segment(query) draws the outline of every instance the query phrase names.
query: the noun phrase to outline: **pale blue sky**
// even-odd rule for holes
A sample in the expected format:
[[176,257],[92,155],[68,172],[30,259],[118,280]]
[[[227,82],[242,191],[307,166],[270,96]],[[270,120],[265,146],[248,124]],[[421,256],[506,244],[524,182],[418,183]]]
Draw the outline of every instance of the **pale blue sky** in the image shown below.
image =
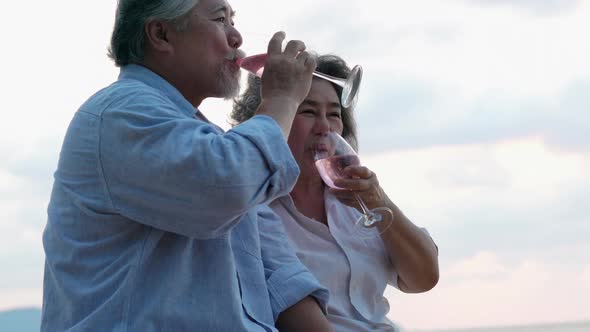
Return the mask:
[[[366,69],[357,111],[362,161],[374,170],[391,197],[414,222],[428,228],[440,247],[441,281],[433,291],[422,295],[406,295],[389,288],[386,294],[391,304],[390,317],[407,327],[424,328],[495,325],[590,319],[590,181],[590,45],[588,41],[590,2],[569,0],[441,0],[385,1],[337,0],[284,2],[239,0],[230,2],[237,11],[236,26],[244,36],[244,48],[249,54],[264,51],[267,39],[277,30],[285,30],[289,38],[303,39],[310,48],[322,53],[333,52]],[[3,120],[0,124],[0,289],[0,310],[41,304],[43,253],[40,239],[46,220],[46,209],[59,150],[65,129],[76,108],[90,95],[116,78],[117,70],[105,56],[113,21],[115,0],[91,2],[68,0],[57,2],[11,2],[4,6],[5,17],[0,26],[6,33],[0,58]],[[230,102],[210,99],[201,108],[207,116],[224,127]]]

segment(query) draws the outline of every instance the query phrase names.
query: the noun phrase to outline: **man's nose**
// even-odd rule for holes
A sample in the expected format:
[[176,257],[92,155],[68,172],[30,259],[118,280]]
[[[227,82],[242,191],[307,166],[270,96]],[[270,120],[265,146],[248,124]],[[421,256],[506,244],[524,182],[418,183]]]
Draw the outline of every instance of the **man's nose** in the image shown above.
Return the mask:
[[238,30],[233,26],[232,26],[229,33],[228,38],[228,42],[230,46],[231,47],[236,49],[240,47],[242,45],[243,41],[242,37]]

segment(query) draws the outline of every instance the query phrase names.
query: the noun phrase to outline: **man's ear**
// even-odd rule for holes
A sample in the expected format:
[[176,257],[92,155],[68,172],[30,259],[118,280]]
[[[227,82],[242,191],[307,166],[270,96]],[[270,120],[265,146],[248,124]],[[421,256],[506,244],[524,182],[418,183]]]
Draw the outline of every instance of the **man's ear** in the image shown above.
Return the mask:
[[159,20],[155,20],[150,22],[145,25],[146,42],[149,46],[151,48],[156,51],[161,52],[169,53],[173,51],[173,48],[169,41],[169,35],[171,32],[171,26],[165,22]]

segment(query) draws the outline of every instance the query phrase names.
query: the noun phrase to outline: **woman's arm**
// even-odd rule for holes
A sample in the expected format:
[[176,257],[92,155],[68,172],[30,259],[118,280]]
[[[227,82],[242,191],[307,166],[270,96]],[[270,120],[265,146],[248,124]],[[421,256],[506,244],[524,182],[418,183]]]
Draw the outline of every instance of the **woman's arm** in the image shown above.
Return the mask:
[[313,298],[308,296],[281,313],[277,319],[276,326],[281,332],[288,331],[325,331],[330,332],[334,330],[323,313],[319,305]]
[[335,196],[345,204],[360,209],[353,193],[358,194],[370,209],[377,207],[389,207],[393,212],[392,224],[381,235],[384,244],[391,262],[398,274],[398,285],[401,290],[408,293],[415,293],[428,291],[436,285],[439,278],[438,255],[438,249],[429,235],[423,230],[410,221],[385,193],[379,184],[376,175],[367,168],[362,166],[350,166],[345,170],[352,179],[342,179],[335,181],[335,185],[348,190],[332,190]]

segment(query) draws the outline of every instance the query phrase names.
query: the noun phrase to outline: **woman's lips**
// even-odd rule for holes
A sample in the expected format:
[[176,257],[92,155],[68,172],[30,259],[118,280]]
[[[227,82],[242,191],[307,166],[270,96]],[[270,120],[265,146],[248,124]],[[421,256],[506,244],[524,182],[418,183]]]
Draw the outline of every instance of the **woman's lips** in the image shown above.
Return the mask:
[[328,150],[328,146],[325,144],[317,144],[314,148],[315,151],[320,152],[327,152]]

